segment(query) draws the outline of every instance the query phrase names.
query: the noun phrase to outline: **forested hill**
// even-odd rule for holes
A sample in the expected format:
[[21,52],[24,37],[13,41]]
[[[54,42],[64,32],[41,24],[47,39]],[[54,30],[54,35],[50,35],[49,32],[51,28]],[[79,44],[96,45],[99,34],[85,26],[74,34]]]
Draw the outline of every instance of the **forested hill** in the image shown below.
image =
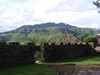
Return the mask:
[[48,22],[50,23],[45,23],[33,25],[24,25],[21,27],[14,30],[8,32],[0,33],[0,39],[6,39],[8,41],[14,41],[25,42],[30,41],[36,39],[43,39],[41,40],[45,39],[47,41],[51,41],[53,42],[58,40],[67,32],[71,33],[75,35],[80,38],[81,37],[85,35],[91,35],[93,36],[99,33],[100,33],[100,30],[93,29],[87,28],[81,28],[73,26],[68,24],[62,23],[54,23]]
[[42,28],[55,27],[62,27],[60,28],[64,27],[62,28],[68,28],[66,29],[71,28],[77,28],[74,26],[72,26],[68,24],[62,23],[57,23],[59,24],[48,22],[50,23],[45,23],[32,25],[24,25],[21,27],[17,29],[35,29]]

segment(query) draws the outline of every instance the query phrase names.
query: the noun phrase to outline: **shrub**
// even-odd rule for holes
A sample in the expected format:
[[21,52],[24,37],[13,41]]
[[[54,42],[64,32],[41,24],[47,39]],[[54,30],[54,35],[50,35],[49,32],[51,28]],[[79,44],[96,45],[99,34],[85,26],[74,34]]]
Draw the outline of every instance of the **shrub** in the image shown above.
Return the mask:
[[87,43],[90,42],[97,42],[96,38],[92,36],[88,36],[83,38],[83,42]]
[[6,45],[7,44],[6,40],[0,40],[0,44],[2,45]]

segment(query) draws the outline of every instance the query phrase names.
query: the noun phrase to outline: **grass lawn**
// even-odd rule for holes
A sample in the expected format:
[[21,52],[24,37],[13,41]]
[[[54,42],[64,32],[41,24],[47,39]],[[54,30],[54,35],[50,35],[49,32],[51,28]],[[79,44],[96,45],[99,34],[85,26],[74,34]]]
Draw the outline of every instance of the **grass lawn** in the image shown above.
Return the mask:
[[11,67],[7,68],[9,67],[5,68],[0,68],[0,75],[56,75],[56,71],[54,70],[41,65],[34,64],[32,65],[19,66],[13,67]]
[[67,60],[65,60],[57,62],[55,63],[66,64],[100,64],[100,56],[85,56],[87,57],[78,58]]

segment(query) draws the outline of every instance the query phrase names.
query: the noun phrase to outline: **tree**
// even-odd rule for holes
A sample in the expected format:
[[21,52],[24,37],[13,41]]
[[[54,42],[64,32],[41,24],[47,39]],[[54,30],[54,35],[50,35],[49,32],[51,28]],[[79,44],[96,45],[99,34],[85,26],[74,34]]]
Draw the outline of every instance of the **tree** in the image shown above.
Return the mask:
[[0,38],[0,44],[2,45],[6,45],[7,43],[7,41],[2,39],[2,41]]
[[97,39],[95,37],[91,36],[87,36],[83,38],[83,42],[87,43],[90,42],[97,42]]
[[44,45],[42,44],[47,43],[49,42],[45,39],[41,38],[32,38],[32,40],[31,38],[29,42],[34,44],[35,45]]
[[[96,0],[98,1],[92,3],[96,6],[98,6],[96,7],[100,9],[100,0]],[[97,12],[100,13],[100,11]]]

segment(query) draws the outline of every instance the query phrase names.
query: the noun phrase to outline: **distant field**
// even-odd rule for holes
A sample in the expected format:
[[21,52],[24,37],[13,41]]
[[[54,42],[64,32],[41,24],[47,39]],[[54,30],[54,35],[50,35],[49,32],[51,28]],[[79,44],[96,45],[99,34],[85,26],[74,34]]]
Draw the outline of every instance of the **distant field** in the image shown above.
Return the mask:
[[0,75],[56,75],[56,71],[52,69],[45,67],[41,65],[38,65],[34,64],[36,65],[32,65],[20,66],[13,67],[5,68],[0,68]]
[[88,56],[86,57],[78,58],[69,60],[65,60],[57,62],[55,63],[68,64],[100,64],[100,56]]

